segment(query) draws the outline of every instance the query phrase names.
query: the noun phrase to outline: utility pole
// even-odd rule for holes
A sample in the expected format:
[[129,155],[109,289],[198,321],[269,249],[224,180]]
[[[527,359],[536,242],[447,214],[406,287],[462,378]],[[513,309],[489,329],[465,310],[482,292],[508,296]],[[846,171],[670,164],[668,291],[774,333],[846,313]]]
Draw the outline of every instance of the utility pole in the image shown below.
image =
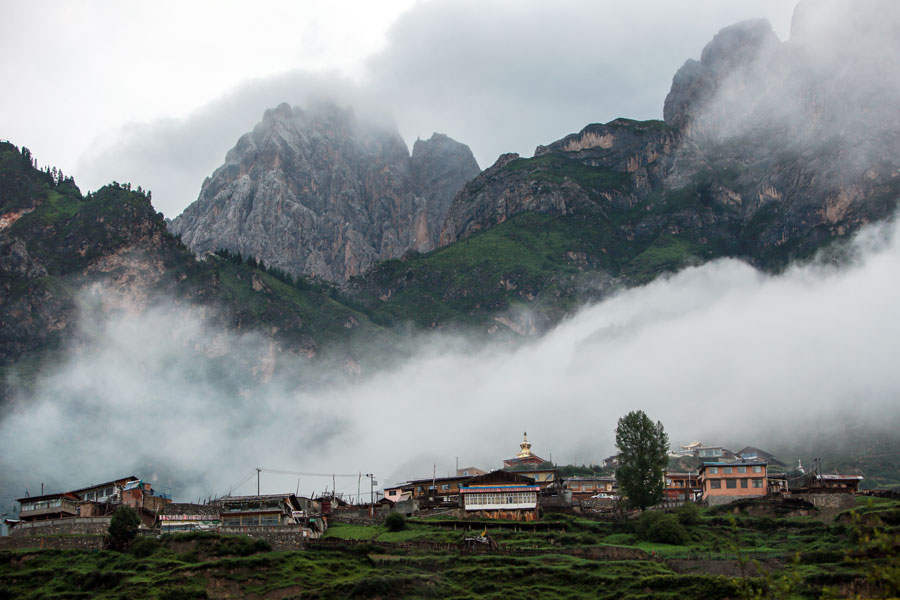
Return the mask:
[[261,468],[257,467],[256,469],[257,473],[257,496],[260,496],[260,474]]
[[374,517],[374,475],[370,473],[365,475],[370,479],[370,507],[369,512],[371,517]]
[[361,484],[361,479],[362,475],[360,471],[358,478],[358,488],[357,492],[356,503],[359,504],[361,499],[361,492],[360,488]]

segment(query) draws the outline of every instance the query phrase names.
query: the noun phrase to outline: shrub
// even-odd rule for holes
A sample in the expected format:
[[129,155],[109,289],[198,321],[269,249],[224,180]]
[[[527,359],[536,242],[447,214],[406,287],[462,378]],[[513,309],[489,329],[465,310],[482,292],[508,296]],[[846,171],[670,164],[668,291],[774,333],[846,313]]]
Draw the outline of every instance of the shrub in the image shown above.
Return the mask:
[[210,552],[215,556],[239,556],[246,557],[258,553],[271,551],[271,545],[267,540],[260,538],[252,538],[248,536],[233,535],[235,536],[222,536]]
[[159,547],[159,543],[155,537],[142,536],[133,540],[129,547],[129,552],[139,558],[145,558],[155,553]]
[[652,511],[645,511],[640,517],[637,528],[637,532],[640,538],[646,541],[678,545],[683,545],[688,538],[686,530],[676,515]]
[[406,521],[403,515],[396,512],[392,512],[384,519],[384,524],[389,531],[396,532],[405,529],[406,525]]
[[122,551],[126,549],[136,534],[137,529],[140,524],[140,518],[135,510],[127,506],[120,506],[112,516],[108,530],[111,548]]
[[681,524],[686,526],[695,525],[700,522],[700,509],[695,503],[687,502],[677,509],[675,513],[677,516],[678,520]]

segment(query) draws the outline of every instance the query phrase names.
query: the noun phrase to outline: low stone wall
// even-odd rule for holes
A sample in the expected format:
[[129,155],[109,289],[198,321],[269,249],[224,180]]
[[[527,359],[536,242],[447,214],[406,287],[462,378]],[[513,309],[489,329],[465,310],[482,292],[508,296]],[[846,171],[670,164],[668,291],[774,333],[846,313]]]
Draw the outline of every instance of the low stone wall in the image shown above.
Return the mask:
[[870,490],[862,490],[858,493],[862,495],[886,498],[900,500],[900,490],[876,489]]
[[714,495],[705,497],[705,500],[708,506],[717,506],[727,504],[741,500],[761,497],[762,496],[751,497],[744,495]]
[[310,538],[304,535],[303,531],[296,527],[220,527],[218,533],[222,535],[240,535],[267,541],[272,547],[272,549],[277,551],[298,550],[303,549],[306,543]]
[[75,535],[71,536],[22,536],[18,537],[6,536],[0,537],[0,549],[5,550],[36,549],[52,549],[67,550],[71,549],[86,550],[102,550],[104,546],[104,536],[88,535]]
[[383,523],[385,517],[376,516],[376,518],[372,518],[365,516],[360,516],[356,514],[342,513],[333,513],[330,517],[331,522],[359,525],[377,525]]
[[68,518],[26,522],[20,523],[10,530],[9,537],[21,537],[67,535],[106,535],[111,521],[111,517],[89,517],[87,518]]
[[368,540],[327,538],[320,540],[311,541],[306,547],[311,550],[326,550],[358,545],[372,545],[392,551],[413,551],[458,552],[466,554],[493,554],[517,556],[533,556],[549,554],[564,554],[594,560],[650,560],[651,556],[641,549],[606,545],[575,548],[491,548],[488,544],[467,546],[456,543],[415,541],[403,542],[375,542]]
[[795,495],[821,509],[829,509],[844,510],[854,508],[856,503],[854,494],[848,493],[805,493]]

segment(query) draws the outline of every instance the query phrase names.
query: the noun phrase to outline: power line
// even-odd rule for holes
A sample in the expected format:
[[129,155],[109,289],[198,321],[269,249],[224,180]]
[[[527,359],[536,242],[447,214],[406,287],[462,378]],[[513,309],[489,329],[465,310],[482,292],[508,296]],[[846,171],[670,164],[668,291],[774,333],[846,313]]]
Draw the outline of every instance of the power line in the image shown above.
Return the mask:
[[261,468],[256,469],[261,472],[280,474],[303,476],[330,477],[357,478],[359,474],[346,474],[324,473],[295,472],[289,471]]
[[359,474],[314,473],[306,472],[298,472],[257,467],[245,477],[238,482],[230,486],[228,494],[229,495],[246,483],[256,475],[261,472],[277,474],[312,477],[330,477],[353,478],[359,477]]
[[256,469],[248,475],[237,483],[230,486],[229,491],[230,496],[231,491],[235,490],[248,481],[256,474]]

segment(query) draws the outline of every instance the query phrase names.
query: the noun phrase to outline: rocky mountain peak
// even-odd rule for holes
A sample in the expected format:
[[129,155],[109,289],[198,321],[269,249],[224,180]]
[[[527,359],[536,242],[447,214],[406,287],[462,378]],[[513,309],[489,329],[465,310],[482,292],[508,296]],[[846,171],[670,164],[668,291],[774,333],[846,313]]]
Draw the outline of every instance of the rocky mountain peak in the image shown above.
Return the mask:
[[737,76],[744,69],[756,62],[761,56],[774,52],[781,43],[766,19],[752,19],[721,29],[702,50],[700,62],[689,58],[673,77],[673,83],[664,103],[664,121],[679,128],[687,126],[695,115],[702,110],[725,78]]
[[456,141],[444,134],[434,132],[428,141],[417,140],[414,144],[411,159],[411,165],[415,177],[417,194],[428,199],[427,208],[429,236],[432,248],[438,244],[441,228],[451,203],[462,184],[474,177],[481,171],[471,151],[467,146]]
[[434,247],[449,202],[463,183],[480,171],[468,147],[438,133],[429,140],[417,143],[412,156],[396,129],[358,119],[351,109],[325,102],[304,109],[283,104],[266,111],[260,124],[239,139],[221,167],[203,184],[199,198],[172,222],[172,229],[197,254],[222,248],[255,258],[289,273],[309,275],[340,282],[360,273],[375,261],[398,257],[408,250],[426,251]]

